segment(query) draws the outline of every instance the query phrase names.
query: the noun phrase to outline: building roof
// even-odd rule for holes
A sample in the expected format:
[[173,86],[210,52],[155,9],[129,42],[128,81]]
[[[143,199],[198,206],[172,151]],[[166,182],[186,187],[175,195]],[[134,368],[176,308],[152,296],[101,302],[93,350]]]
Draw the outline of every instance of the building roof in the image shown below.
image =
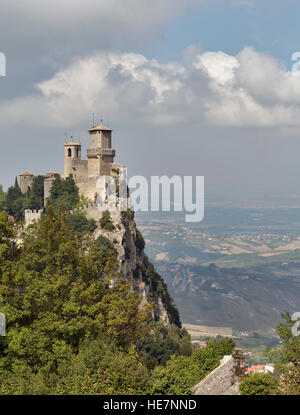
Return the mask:
[[57,172],[53,171],[49,171],[44,174],[46,175],[52,175],[59,174]]
[[45,179],[44,181],[55,181],[56,179],[56,177],[52,176],[50,177]]
[[256,365],[252,366],[246,369],[247,372],[254,372],[260,370],[265,370],[265,365]]
[[64,146],[81,146],[81,143],[77,142],[67,142],[69,143],[65,143]]
[[33,174],[29,172],[26,171],[20,174],[18,175],[21,176],[33,176]]
[[94,126],[90,129],[88,130],[89,132],[96,131],[112,131],[112,129],[101,124],[100,126]]

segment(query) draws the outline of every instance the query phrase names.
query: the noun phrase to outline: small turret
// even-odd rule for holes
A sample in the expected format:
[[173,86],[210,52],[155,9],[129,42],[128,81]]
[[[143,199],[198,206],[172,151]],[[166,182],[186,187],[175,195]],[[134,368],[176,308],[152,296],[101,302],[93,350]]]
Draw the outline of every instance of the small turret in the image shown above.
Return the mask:
[[22,194],[26,193],[31,186],[34,177],[32,173],[26,171],[20,174],[19,173],[20,183],[20,189],[22,193]]
[[52,186],[54,181],[55,181],[57,176],[59,176],[59,174],[53,171],[51,172],[49,172],[45,173],[44,186],[44,206],[46,206],[47,200],[50,195]]
[[72,173],[75,177],[75,170],[73,170],[73,161],[76,161],[81,160],[81,143],[72,141],[73,142],[65,143],[64,146],[65,150],[64,161],[64,177],[68,177]]

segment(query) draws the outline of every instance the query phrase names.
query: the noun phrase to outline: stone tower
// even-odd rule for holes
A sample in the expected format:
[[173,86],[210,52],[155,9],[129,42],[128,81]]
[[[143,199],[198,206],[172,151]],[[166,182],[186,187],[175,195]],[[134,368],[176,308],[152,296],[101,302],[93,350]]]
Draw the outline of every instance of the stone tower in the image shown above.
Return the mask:
[[44,206],[46,206],[47,200],[50,195],[52,186],[54,181],[55,181],[57,176],[59,176],[59,174],[53,171],[51,171],[45,173],[44,186]]
[[67,143],[64,144],[65,151],[64,158],[64,176],[67,177],[71,174],[73,174],[74,178],[76,178],[76,166],[81,159],[81,144],[78,142],[72,142],[74,141]]
[[33,181],[34,177],[32,173],[26,171],[25,173],[19,174],[20,180],[20,189],[22,193],[23,194],[27,192],[28,188],[30,188]]
[[92,127],[89,131],[90,137],[90,147],[87,151],[88,165],[88,177],[93,177],[103,175],[110,175],[111,171],[111,166],[114,161],[115,151],[112,147],[112,141],[111,137],[112,131],[111,129],[102,125],[102,122],[101,125]]

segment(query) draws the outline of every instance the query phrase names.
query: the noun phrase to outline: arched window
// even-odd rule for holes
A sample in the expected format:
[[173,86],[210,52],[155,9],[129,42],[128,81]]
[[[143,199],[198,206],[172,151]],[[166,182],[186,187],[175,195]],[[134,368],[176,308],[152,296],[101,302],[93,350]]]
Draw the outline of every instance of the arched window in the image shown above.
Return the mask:
[[79,155],[79,149],[77,146],[76,151],[76,156],[78,159]]
[[72,156],[72,152],[71,148],[68,148],[68,157],[71,157]]

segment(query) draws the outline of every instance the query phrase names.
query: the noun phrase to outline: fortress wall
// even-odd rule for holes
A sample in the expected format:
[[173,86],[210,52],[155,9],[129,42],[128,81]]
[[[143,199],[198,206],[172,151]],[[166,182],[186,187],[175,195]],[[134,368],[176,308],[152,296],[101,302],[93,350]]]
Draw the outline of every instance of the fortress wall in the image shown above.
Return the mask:
[[100,175],[110,175],[111,171],[111,165],[113,160],[113,156],[102,156],[102,158],[100,161]]
[[75,208],[70,211],[71,214],[73,214],[77,212],[82,212],[86,213],[87,220],[88,219],[94,219],[97,223],[102,216],[102,211],[101,211],[98,209],[96,204],[90,204],[88,205],[82,206],[78,208]]
[[32,181],[33,183],[34,176],[20,176],[20,180],[19,178],[20,184],[20,189],[22,194],[25,194],[27,191],[30,186],[31,188]]
[[29,209],[25,210],[25,226],[28,226],[36,221],[40,220],[42,215],[43,210],[27,210]]
[[[96,204],[92,204],[84,206],[77,208],[76,208],[70,211],[71,214],[78,212],[85,212],[86,214],[87,219],[93,219],[97,222],[101,219],[104,211],[99,209]],[[110,212],[110,215],[113,221],[116,222],[120,221],[121,217],[121,212],[116,211],[118,212]]]
[[[81,207],[70,210],[70,214],[77,212],[85,212],[87,219],[94,219],[97,223],[101,219],[103,214],[104,210],[100,210],[96,204],[90,204]],[[39,210],[29,210],[28,208],[25,212],[25,225],[26,227],[37,221],[41,219],[43,213],[43,209]],[[114,223],[120,222],[121,218],[121,212],[117,211],[110,211],[110,215]]]
[[86,197],[93,202],[95,202],[96,193],[100,193],[101,189],[97,189],[97,182],[98,178],[96,177],[92,177],[90,178],[83,178],[75,179],[75,182],[79,189],[80,194],[82,194]]
[[81,178],[87,178],[88,176],[88,161],[86,160],[73,160],[72,163],[72,172],[74,179]]
[[64,178],[68,177],[71,173],[72,175],[72,161],[74,161],[70,158],[66,157],[64,159],[64,172],[62,176]]
[[90,177],[99,176],[99,160],[96,158],[89,158],[88,161],[88,174]]
[[50,195],[51,190],[53,183],[53,181],[51,180],[46,180],[48,179],[44,180],[44,206],[46,205],[47,199]]

